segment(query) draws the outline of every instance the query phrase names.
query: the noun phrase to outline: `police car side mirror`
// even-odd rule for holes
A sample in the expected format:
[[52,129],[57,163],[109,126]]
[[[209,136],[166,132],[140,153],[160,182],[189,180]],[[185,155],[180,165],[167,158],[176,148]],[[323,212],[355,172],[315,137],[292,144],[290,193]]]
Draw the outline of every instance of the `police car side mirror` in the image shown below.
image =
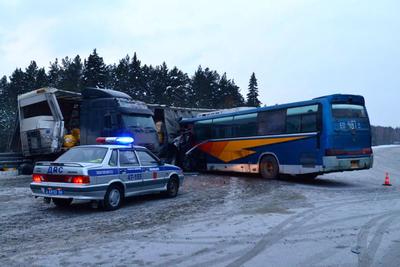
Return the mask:
[[165,160],[161,159],[158,161],[158,165],[165,165]]

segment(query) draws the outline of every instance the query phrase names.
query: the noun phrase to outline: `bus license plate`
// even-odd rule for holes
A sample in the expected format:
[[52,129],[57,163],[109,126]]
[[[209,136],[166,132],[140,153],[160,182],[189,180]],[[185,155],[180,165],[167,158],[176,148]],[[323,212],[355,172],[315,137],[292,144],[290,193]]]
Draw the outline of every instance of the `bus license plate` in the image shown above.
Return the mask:
[[359,168],[359,161],[358,160],[356,161],[351,161],[351,168]]
[[41,189],[44,194],[53,195],[63,195],[64,193],[62,189],[45,188],[44,188]]

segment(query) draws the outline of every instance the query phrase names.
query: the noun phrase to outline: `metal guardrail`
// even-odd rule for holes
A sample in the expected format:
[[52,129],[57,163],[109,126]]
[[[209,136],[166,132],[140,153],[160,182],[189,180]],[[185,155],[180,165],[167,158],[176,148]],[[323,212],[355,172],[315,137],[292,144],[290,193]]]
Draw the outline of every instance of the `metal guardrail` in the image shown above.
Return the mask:
[[11,152],[6,152],[4,153],[0,153],[0,170],[2,170],[6,168],[18,168],[21,164],[25,163],[29,163],[33,162],[29,159],[25,158],[22,154],[23,153]]

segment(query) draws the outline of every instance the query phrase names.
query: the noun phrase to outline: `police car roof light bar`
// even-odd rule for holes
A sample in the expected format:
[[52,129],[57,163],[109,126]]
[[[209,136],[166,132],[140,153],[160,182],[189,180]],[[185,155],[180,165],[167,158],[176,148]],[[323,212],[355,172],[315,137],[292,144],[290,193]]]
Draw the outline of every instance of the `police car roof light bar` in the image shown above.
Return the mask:
[[132,137],[100,137],[96,138],[96,140],[97,143],[108,144],[117,144],[126,145],[133,144],[134,140]]

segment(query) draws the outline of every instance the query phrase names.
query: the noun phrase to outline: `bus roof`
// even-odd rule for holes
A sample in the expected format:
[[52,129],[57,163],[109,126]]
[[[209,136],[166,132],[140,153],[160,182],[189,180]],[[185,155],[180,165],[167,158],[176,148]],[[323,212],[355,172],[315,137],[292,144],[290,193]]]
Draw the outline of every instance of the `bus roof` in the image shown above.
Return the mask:
[[242,115],[271,110],[275,110],[299,106],[309,105],[319,103],[325,100],[332,103],[338,102],[343,103],[343,102],[348,103],[352,103],[364,105],[364,100],[363,96],[359,95],[341,94],[333,94],[319,97],[304,101],[295,102],[284,104],[278,104],[271,106],[259,107],[255,107],[255,108],[237,111],[228,112],[219,114],[212,114],[208,116],[205,116],[193,118],[183,119],[180,123],[188,123],[192,122],[212,119],[217,118],[226,117],[236,115]]

